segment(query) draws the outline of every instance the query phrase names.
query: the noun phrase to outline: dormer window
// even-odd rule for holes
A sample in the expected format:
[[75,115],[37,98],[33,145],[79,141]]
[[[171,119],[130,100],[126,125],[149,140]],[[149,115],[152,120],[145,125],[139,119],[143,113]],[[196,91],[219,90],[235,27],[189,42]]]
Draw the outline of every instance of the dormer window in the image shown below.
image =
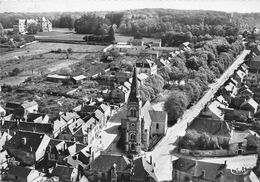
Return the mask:
[[130,111],[130,116],[133,117],[137,117],[137,112],[135,108],[131,108]]

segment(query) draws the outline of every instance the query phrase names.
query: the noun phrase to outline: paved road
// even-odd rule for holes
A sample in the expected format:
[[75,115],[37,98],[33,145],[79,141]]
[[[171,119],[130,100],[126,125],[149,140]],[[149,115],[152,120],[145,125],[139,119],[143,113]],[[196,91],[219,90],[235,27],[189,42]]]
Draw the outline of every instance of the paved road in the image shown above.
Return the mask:
[[[243,63],[245,57],[249,52],[248,50],[244,50],[240,56],[237,59],[227,70],[215,83],[210,85],[210,89],[206,92],[204,96],[199,100],[197,104],[193,106],[189,109],[184,112],[182,119],[179,119],[177,123],[173,127],[168,128],[166,136],[162,140],[155,148],[152,152],[147,152],[146,155],[152,155],[153,160],[156,164],[155,168],[155,172],[159,181],[172,181],[172,165],[171,161],[173,156],[169,153],[176,147],[174,144],[177,140],[179,136],[183,136],[185,133],[185,129],[187,128],[187,124],[191,122],[200,112],[207,102],[213,97],[216,92],[223,84],[233,73],[241,63]],[[162,110],[163,103],[158,103],[155,105],[155,109]]]

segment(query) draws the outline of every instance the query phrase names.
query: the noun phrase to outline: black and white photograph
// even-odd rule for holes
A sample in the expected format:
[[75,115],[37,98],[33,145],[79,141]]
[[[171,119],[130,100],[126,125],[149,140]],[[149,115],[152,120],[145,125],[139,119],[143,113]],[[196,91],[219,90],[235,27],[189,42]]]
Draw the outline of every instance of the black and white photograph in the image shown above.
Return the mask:
[[0,182],[260,182],[260,0],[0,0]]

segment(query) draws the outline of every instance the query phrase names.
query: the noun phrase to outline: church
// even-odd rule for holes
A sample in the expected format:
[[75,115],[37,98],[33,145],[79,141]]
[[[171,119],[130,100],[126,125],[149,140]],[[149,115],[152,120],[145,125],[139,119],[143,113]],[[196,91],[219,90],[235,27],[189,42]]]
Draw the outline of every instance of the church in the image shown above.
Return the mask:
[[134,70],[132,81],[131,88],[127,103],[127,109],[126,116],[121,119],[122,135],[124,136],[120,136],[124,139],[124,148],[127,153],[139,154],[142,150],[147,151],[152,141],[155,136],[164,135],[166,134],[168,117],[166,111],[158,111],[154,110],[150,102],[148,101],[142,103],[139,93],[139,84],[137,78],[136,67]]

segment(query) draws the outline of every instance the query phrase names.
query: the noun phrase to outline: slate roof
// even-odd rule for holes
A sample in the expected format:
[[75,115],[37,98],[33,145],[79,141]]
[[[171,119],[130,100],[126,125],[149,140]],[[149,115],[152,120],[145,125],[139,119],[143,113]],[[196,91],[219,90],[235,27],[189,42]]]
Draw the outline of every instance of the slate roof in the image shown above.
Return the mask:
[[66,166],[62,165],[58,165],[55,167],[54,168],[52,172],[52,175],[57,176],[62,179],[64,179],[64,176],[70,178],[72,173],[74,169],[73,167]]
[[143,179],[144,182],[147,179],[148,173],[150,177],[152,177],[155,181],[159,181],[158,180],[154,172],[154,168],[153,165],[149,164],[148,161],[146,161],[143,157],[139,157],[135,159],[134,160],[133,176],[131,176],[131,179],[140,179],[138,180]]
[[243,103],[242,103],[240,107],[242,108],[247,104],[248,104],[254,108],[256,112],[258,105],[258,103],[252,98],[249,99]]
[[126,157],[122,155],[110,154],[102,154],[96,158],[91,162],[90,167],[91,170],[103,172],[108,172],[115,163],[117,167],[117,171],[130,171],[130,160]]
[[196,161],[184,158],[180,158],[174,161],[173,162],[173,169],[185,172],[190,174],[194,174],[194,170],[195,172],[194,168],[196,164]]
[[12,166],[10,165],[9,167],[8,174],[13,174],[11,175],[17,176],[21,178],[27,178],[27,177],[30,173],[30,172],[33,170],[25,167],[17,166]]
[[[45,134],[41,133],[36,133],[24,131],[17,131],[15,135],[7,142],[7,147],[14,148],[22,151],[31,152],[35,153],[36,151],[39,147],[41,143],[43,138],[44,138]],[[22,141],[25,136],[26,140],[26,144],[24,145],[22,142]]]
[[18,126],[18,130],[30,131],[42,133],[48,134],[52,134],[53,132],[53,125],[49,123],[38,123],[24,122],[20,122]]
[[201,133],[201,132],[205,132],[211,135],[217,135],[229,137],[231,136],[230,133],[230,129],[229,125],[224,121],[211,119],[205,118],[196,117],[188,127],[187,130],[192,130],[192,129],[197,131]]
[[36,119],[40,117],[44,118],[46,114],[40,113],[28,113],[27,118],[27,122],[32,122]]
[[152,111],[153,109],[153,108],[150,102],[148,101],[146,101],[142,107],[141,110],[141,118],[144,118],[144,128],[146,129],[150,129],[151,123],[152,121],[149,111]]
[[63,113],[61,116],[61,118],[65,120],[67,122],[68,122],[72,119],[75,118],[76,119],[81,117],[75,112],[65,112],[67,113]]
[[165,111],[161,111],[149,110],[149,112],[152,122],[163,122],[163,124],[166,120],[167,114]]
[[139,102],[139,97],[138,88],[138,84],[137,77],[136,68],[134,68],[134,71],[132,79],[131,90],[129,95],[128,102]]
[[5,130],[9,129],[13,129],[17,127],[17,122],[15,121],[3,121],[3,126],[2,124],[1,129],[7,129]]
[[175,170],[182,171],[186,173],[190,174],[196,178],[201,178],[202,172],[205,172],[205,176],[204,180],[207,181],[216,181],[220,176],[221,172],[225,170],[226,168],[224,164],[209,163],[207,162],[197,161],[189,159],[184,158],[180,158],[174,161],[173,162],[173,167]]

